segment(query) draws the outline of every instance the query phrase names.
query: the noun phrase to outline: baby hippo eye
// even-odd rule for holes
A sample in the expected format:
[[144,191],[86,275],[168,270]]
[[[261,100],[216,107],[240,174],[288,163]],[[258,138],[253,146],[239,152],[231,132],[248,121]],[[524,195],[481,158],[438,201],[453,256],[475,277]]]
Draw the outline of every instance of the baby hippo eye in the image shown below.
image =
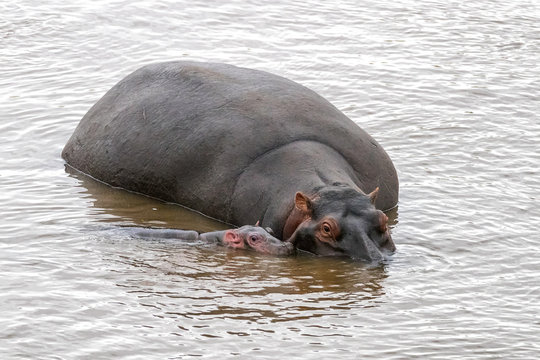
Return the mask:
[[260,240],[260,237],[256,235],[251,235],[250,238],[251,242],[256,242]]

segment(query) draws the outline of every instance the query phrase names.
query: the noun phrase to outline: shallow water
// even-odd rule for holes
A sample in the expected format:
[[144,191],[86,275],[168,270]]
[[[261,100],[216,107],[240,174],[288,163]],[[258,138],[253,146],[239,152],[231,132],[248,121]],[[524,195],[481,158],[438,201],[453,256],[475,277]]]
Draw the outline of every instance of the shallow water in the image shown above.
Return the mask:
[[[324,358],[535,359],[540,349],[540,279],[538,193],[540,189],[540,120],[540,5],[534,1],[349,1],[337,2],[177,1],[47,1],[5,0],[0,3],[0,198],[0,319],[0,352],[5,359],[109,359]],[[398,251],[387,265],[372,267],[346,261],[312,257],[278,258],[228,250],[197,242],[151,241],[131,237],[117,228],[126,224],[210,230],[223,226],[187,210],[106,186],[66,168],[59,154],[81,117],[117,81],[145,63],[175,59],[218,61],[269,71],[290,78],[319,92],[375,137],[392,157],[400,177],[401,191],[392,231]]]

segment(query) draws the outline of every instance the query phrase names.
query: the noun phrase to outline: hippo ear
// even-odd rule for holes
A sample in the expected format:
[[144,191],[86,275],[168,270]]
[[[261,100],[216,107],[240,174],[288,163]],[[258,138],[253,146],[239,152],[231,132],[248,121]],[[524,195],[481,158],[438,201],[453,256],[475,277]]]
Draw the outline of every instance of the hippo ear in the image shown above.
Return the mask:
[[274,232],[272,228],[268,227],[265,228],[265,229],[270,235],[274,235]]
[[227,246],[229,246],[235,248],[244,248],[244,242],[240,235],[235,231],[233,230],[227,230],[224,235],[223,239],[223,243]]
[[300,192],[297,192],[295,196],[295,204],[296,208],[306,214],[312,212],[312,204],[310,198],[306,195]]
[[255,227],[258,227],[260,224],[260,220],[258,220],[255,225]]
[[377,198],[379,191],[379,187],[377,187],[367,196],[369,197],[372,204],[375,204],[375,202],[377,199]]
[[388,229],[388,218],[386,214],[380,210],[378,210],[378,220],[379,230],[381,233],[385,233]]

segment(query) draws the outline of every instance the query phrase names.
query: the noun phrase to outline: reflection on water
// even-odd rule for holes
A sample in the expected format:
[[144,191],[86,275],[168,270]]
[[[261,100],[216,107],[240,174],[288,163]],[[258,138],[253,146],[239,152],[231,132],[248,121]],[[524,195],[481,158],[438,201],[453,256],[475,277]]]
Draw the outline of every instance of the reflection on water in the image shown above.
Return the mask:
[[105,216],[100,216],[101,220],[107,222],[128,222],[134,225],[173,228],[205,232],[230,228],[229,226],[193,211],[174,204],[167,203],[138,194],[109,186],[66,165],[65,170],[72,177],[78,180],[78,185],[84,188],[86,196],[90,198],[96,213]]
[[[207,319],[239,318],[259,323],[292,321],[296,319],[336,315],[336,311],[348,311],[359,308],[375,306],[375,300],[384,294],[383,283],[387,275],[383,267],[375,268],[365,268],[354,263],[331,259],[322,259],[310,257],[290,258],[276,258],[213,246],[209,248],[201,244],[173,246],[169,244],[152,244],[152,256],[144,259],[124,257],[116,260],[133,268],[145,268],[145,281],[140,282],[136,278],[128,278],[116,285],[130,289],[130,293],[137,294],[142,304],[156,309],[156,315],[163,313],[180,321],[184,318],[200,318]],[[182,292],[175,291],[178,282],[182,282]],[[147,277],[154,278],[151,283]]]

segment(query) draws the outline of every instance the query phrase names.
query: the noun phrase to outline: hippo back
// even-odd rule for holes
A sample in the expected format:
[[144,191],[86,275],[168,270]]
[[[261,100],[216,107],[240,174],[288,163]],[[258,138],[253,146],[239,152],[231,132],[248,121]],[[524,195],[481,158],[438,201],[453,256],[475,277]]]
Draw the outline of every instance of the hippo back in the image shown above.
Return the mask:
[[103,96],[83,118],[61,154],[71,166],[109,184],[187,206],[223,221],[228,221],[235,184],[241,174],[256,159],[267,152],[293,142],[305,140],[319,142],[336,150],[351,166],[367,192],[378,186],[382,189],[378,207],[389,208],[397,204],[398,184],[395,169],[387,154],[375,140],[326,100],[307,88],[287,79],[265,72],[221,64],[184,62],[169,62],[146,66],[127,76]]

